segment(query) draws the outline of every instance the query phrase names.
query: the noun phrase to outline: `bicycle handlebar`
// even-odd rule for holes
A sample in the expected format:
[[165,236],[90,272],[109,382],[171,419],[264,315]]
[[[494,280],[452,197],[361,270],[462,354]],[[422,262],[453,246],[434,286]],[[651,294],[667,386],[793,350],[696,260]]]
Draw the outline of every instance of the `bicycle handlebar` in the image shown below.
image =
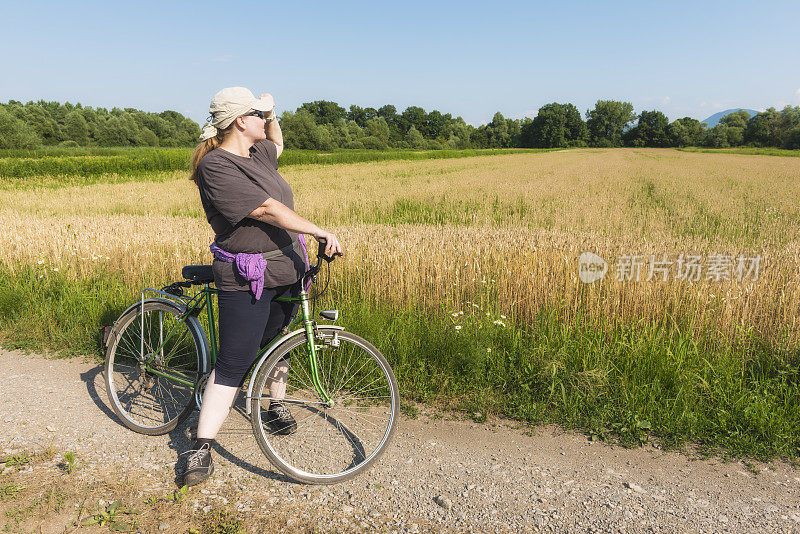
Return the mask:
[[340,253],[336,253],[332,256],[326,256],[325,252],[327,241],[323,238],[318,238],[318,250],[317,257],[323,259],[329,263],[333,261],[336,256],[340,256]]

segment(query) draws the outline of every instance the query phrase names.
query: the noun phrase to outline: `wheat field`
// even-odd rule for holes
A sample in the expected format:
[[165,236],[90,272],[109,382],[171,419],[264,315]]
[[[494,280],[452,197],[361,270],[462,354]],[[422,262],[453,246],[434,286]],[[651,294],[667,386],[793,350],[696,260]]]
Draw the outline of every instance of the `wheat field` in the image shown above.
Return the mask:
[[[668,318],[690,322],[695,329],[710,328],[730,338],[745,331],[785,347],[797,343],[800,294],[800,160],[793,158],[688,153],[669,150],[585,150],[461,159],[290,167],[283,173],[295,191],[296,211],[339,233],[346,249],[341,280],[358,280],[362,298],[397,304],[410,303],[427,308],[443,305],[456,311],[477,298],[523,327],[542,307],[560,307],[568,318],[580,314],[627,322]],[[6,230],[1,252],[4,264],[41,264],[73,278],[101,270],[122,273],[131,284],[176,280],[182,264],[209,262],[208,245],[214,237],[205,221],[195,185],[178,172],[173,179],[42,189],[0,191],[0,224]],[[715,280],[703,274],[698,281],[677,280],[674,264],[665,282],[661,276],[646,281],[650,255],[675,261],[680,254],[700,256],[707,263],[713,255],[760,257],[759,275],[737,280],[732,266],[727,279]],[[584,250],[598,254],[610,264],[606,278],[588,285],[578,280],[578,258]],[[642,255],[641,280],[617,280],[613,273],[617,257]],[[337,290],[348,292],[344,281]]]

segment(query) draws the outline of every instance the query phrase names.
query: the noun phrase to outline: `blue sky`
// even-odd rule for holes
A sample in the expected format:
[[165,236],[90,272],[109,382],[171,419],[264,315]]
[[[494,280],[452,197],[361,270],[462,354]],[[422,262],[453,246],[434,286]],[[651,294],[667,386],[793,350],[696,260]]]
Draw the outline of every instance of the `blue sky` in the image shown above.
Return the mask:
[[415,2],[203,2],[8,2],[0,2],[2,60],[0,64],[0,100],[51,100],[77,102],[96,107],[130,107],[151,111],[174,109],[203,123],[211,96],[221,87],[241,85],[274,95],[280,112],[317,98],[374,107],[389,103],[402,110],[411,105],[458,115],[474,125],[489,121],[496,110],[508,117],[534,116],[539,107],[552,101],[574,103],[584,114],[599,98],[632,101],[637,111],[659,109],[673,119],[688,115],[700,119],[732,106],[756,109],[800,105],[799,2],[676,1],[672,2]]

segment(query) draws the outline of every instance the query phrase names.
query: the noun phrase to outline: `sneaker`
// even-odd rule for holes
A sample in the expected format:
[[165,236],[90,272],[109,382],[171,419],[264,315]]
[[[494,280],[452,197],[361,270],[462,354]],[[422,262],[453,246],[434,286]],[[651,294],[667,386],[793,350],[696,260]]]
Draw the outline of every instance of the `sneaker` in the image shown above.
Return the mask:
[[183,475],[183,485],[192,486],[205,481],[214,473],[214,467],[211,454],[210,446],[206,444],[199,449],[186,451],[184,454],[188,454],[187,465]]
[[271,402],[269,409],[265,411],[264,422],[270,426],[274,433],[285,435],[291,434],[295,432],[297,428],[296,422],[289,410],[283,403],[275,402]]

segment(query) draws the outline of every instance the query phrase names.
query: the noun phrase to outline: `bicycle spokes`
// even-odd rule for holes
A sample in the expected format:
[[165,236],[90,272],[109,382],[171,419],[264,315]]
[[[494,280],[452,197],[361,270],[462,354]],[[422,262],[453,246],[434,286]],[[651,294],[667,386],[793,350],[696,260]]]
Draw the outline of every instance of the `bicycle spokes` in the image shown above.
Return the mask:
[[[338,343],[324,343],[318,346],[313,360],[307,353],[306,344],[299,344],[287,352],[287,356],[282,362],[274,361],[270,367],[273,377],[259,373],[263,377],[257,381],[259,416],[261,420],[259,442],[277,466],[291,466],[283,469],[297,478],[305,477],[321,482],[346,476],[376,457],[388,439],[396,419],[397,396],[396,383],[384,359],[375,353],[373,348],[355,336],[342,333]],[[262,417],[273,402],[279,402],[284,405],[296,422],[296,430],[290,435],[283,434]],[[285,367],[285,387],[282,391],[274,383],[275,370],[280,365]],[[318,391],[318,383],[328,395],[327,400]]]

